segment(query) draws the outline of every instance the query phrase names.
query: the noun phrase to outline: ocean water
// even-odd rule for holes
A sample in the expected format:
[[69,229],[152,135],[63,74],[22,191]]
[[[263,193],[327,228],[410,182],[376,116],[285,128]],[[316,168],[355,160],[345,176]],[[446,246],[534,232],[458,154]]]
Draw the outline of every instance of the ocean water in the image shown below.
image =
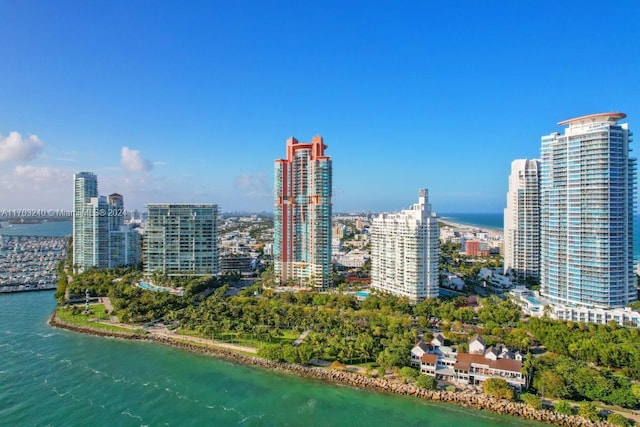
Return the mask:
[[[463,213],[444,213],[439,215],[441,218],[446,219],[463,224],[471,225],[502,230],[504,225],[503,218],[503,213],[477,213],[473,214]],[[640,261],[640,215],[636,215],[634,218],[634,259]]]
[[0,235],[13,235],[46,236],[66,236],[72,234],[72,221],[56,221],[52,222],[46,222],[38,224],[9,224],[6,222],[1,222]]
[[337,386],[219,360],[152,343],[143,343],[95,337],[49,327],[45,322],[56,305],[51,292],[40,292],[5,295],[0,295],[0,425],[13,426],[315,426],[420,426],[441,427],[478,426],[542,426],[542,424],[450,405],[430,403],[414,398],[388,395],[341,386]]

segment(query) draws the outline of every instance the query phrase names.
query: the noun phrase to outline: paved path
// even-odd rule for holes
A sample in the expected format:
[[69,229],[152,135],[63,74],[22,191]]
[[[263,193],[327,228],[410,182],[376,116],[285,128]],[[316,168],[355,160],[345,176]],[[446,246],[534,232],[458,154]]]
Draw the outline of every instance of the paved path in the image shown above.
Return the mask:
[[99,301],[104,304],[105,309],[109,314],[111,324],[112,323],[118,323],[118,321],[117,317],[112,314],[113,310],[113,308],[109,297],[100,297]]
[[[110,324],[123,328],[133,330],[144,330],[153,335],[167,338],[177,340],[187,341],[210,345],[221,348],[225,348],[230,350],[256,354],[257,350],[256,348],[227,343],[213,340],[185,335],[176,334],[168,330],[166,326],[138,326],[119,322],[116,316],[110,315],[109,325]],[[99,300],[104,304],[106,310],[111,313],[113,309],[109,297],[103,297]]]
[[310,328],[309,330],[305,330],[293,343],[292,345],[295,347],[299,346],[301,344],[311,331]]

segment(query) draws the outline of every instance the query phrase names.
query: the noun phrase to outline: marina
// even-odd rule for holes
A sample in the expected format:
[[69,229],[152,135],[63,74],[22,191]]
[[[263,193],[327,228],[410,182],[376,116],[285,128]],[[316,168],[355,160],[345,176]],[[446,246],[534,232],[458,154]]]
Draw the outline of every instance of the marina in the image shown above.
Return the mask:
[[57,264],[66,256],[67,246],[67,237],[61,237],[0,235],[0,293],[7,293],[55,289],[57,284]]

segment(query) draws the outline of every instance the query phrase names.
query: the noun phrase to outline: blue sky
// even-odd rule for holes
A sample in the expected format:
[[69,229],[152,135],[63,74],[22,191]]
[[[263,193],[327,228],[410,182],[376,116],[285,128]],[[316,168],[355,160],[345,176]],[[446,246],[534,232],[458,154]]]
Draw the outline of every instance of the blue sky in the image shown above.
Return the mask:
[[285,156],[285,140],[292,135],[305,142],[318,133],[324,137],[334,168],[334,211],[397,210],[416,202],[418,188],[428,187],[433,209],[439,212],[500,212],[504,205],[511,160],[539,157],[540,136],[559,130],[558,121],[595,112],[616,111],[626,112],[631,129],[640,132],[640,1],[630,0],[605,3],[598,1],[281,1],[23,1],[0,1],[0,208],[71,208],[73,172],[87,169],[98,174],[100,193],[121,192],[129,209],[155,202],[214,202],[224,210],[272,211],[273,160]]

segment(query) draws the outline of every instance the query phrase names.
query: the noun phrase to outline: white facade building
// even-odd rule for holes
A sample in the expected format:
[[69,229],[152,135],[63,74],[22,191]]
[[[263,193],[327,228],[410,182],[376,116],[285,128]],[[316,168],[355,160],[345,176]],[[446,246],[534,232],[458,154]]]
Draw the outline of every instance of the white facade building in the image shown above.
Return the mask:
[[420,189],[418,202],[409,209],[394,214],[381,214],[373,220],[371,232],[372,263],[371,276],[372,280],[371,284],[372,288],[388,293],[406,297],[415,302],[427,298],[434,298],[439,296],[438,278],[439,274],[439,236],[437,219],[431,214],[431,209],[428,203],[428,194],[426,189]]
[[517,159],[512,162],[507,197],[507,205],[504,211],[504,274],[510,272],[520,279],[528,278],[539,279],[540,270],[540,160]]

